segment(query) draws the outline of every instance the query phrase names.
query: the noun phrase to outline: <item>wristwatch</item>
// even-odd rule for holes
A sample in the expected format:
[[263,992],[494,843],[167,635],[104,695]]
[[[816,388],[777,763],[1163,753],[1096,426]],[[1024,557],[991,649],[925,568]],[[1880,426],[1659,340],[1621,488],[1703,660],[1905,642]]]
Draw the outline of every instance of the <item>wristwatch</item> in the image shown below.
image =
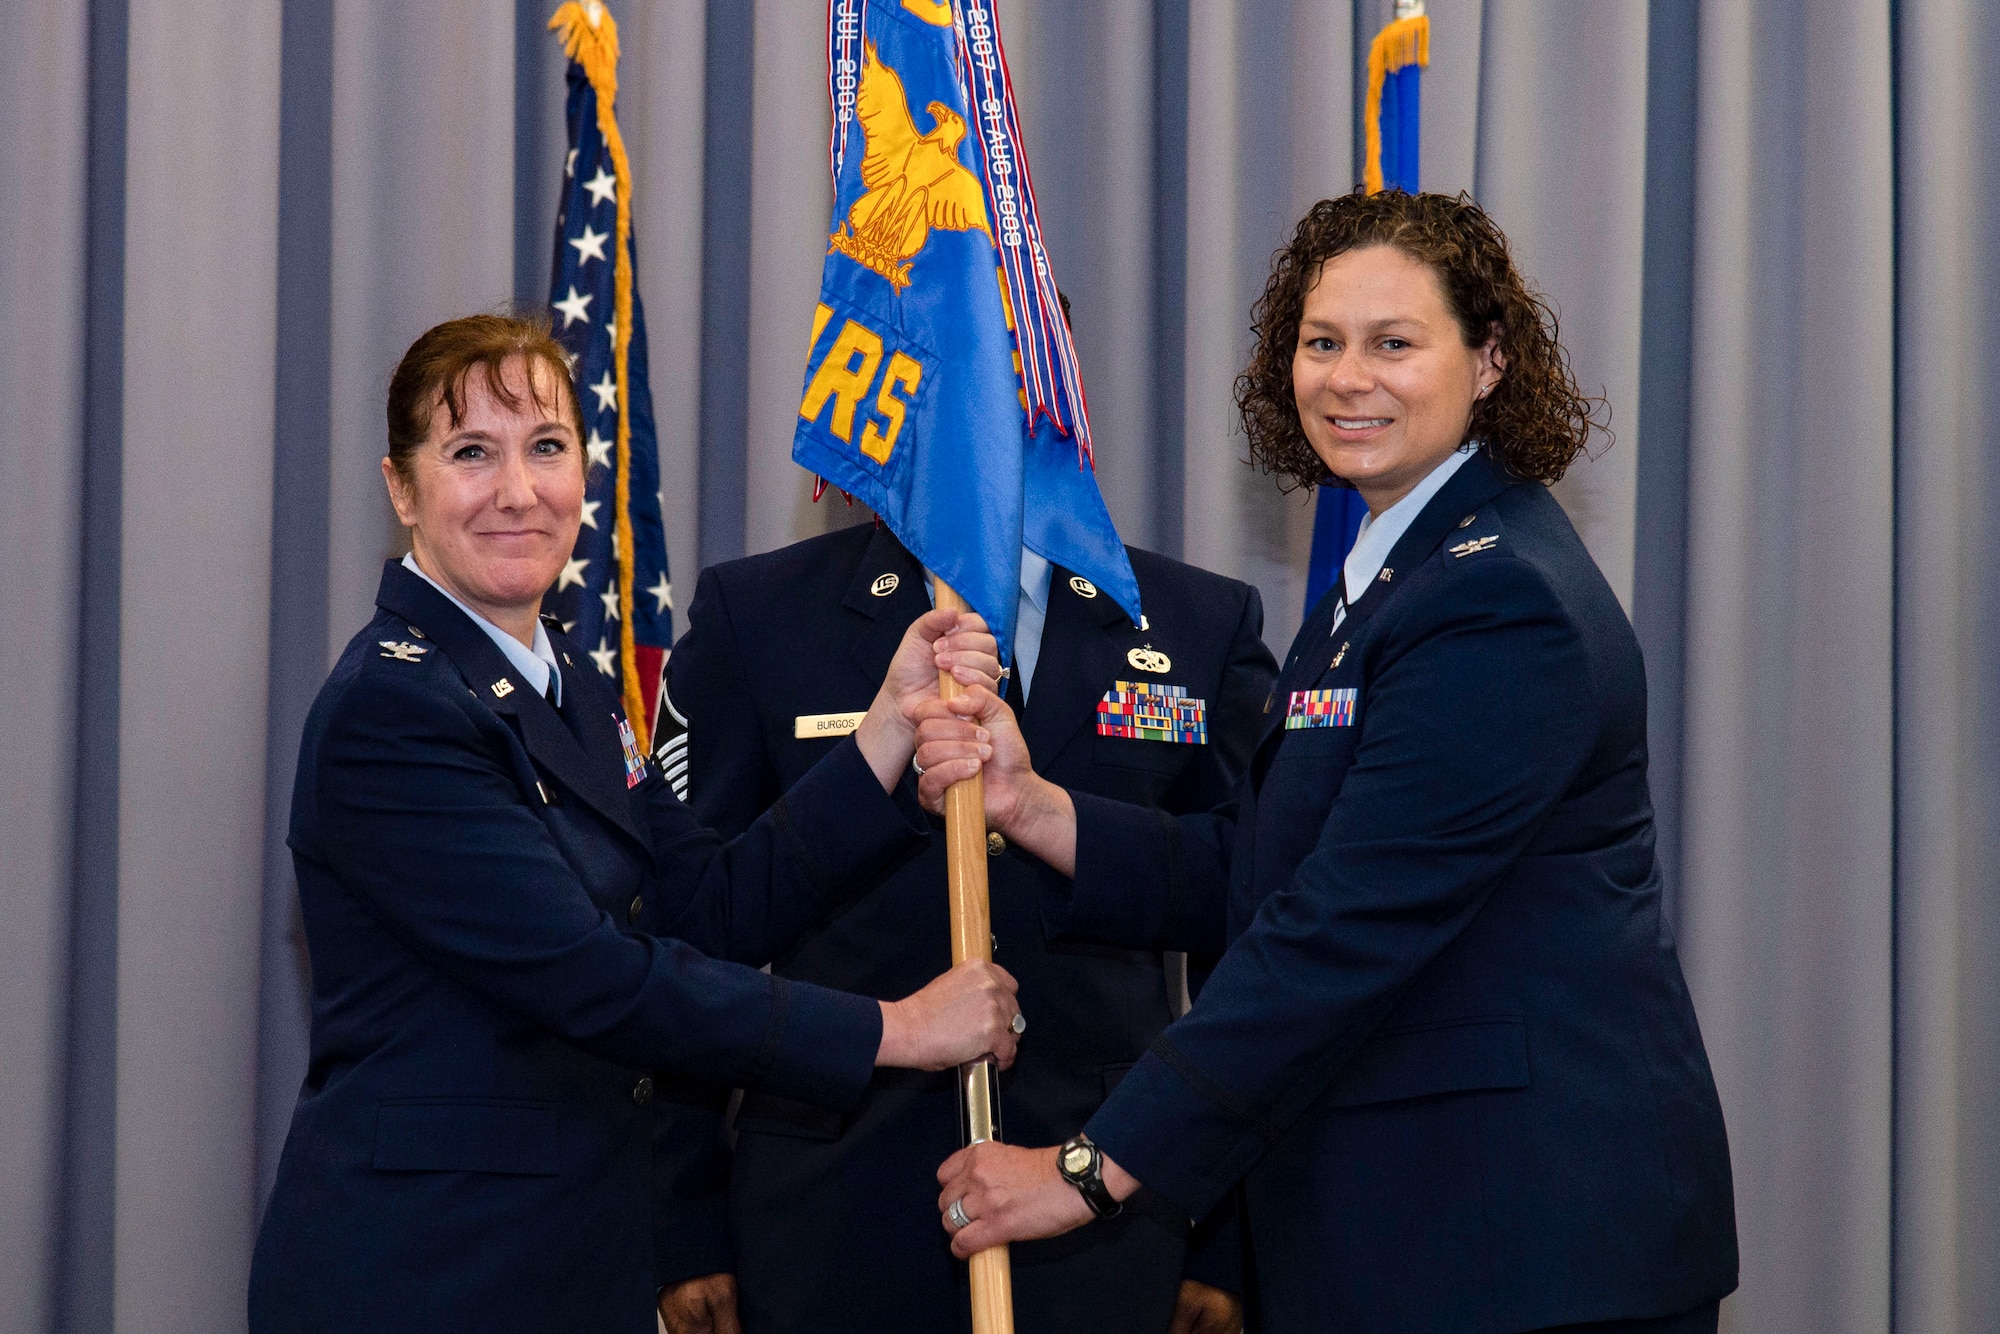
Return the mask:
[[1103,1179],[1101,1150],[1085,1135],[1080,1133],[1059,1147],[1057,1161],[1059,1172],[1065,1180],[1076,1187],[1095,1216],[1100,1219],[1113,1218],[1122,1212],[1123,1204],[1113,1197]]

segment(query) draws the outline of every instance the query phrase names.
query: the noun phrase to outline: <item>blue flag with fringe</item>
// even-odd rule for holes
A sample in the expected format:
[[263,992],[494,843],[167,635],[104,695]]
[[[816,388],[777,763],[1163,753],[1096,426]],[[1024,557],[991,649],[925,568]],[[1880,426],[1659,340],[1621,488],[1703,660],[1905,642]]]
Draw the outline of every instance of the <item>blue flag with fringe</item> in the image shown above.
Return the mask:
[[[1422,69],[1428,64],[1429,22],[1421,0],[1399,0],[1395,19],[1378,33],[1370,45],[1364,112],[1365,157],[1363,179],[1370,194],[1393,188],[1415,194],[1419,189],[1420,97]],[[1308,613],[1335,583],[1368,511],[1358,492],[1345,486],[1326,485],[1318,488],[1313,536],[1308,566],[1306,609]]]
[[911,552],[989,621],[1011,662],[1021,546],[1089,580],[1137,621],[1142,617],[1136,580],[1095,481],[1087,412],[1074,352],[1040,230],[992,0],[831,0],[828,13],[828,89],[834,112],[829,154],[835,193],[820,299],[814,313],[793,453],[796,462],[870,505]]

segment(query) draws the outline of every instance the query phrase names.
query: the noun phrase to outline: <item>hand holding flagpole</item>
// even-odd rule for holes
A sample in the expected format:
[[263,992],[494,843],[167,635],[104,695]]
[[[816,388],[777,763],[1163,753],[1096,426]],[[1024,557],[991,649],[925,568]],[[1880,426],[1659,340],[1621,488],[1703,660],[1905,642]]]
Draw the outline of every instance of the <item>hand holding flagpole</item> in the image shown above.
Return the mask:
[[[949,886],[949,926],[954,967],[968,959],[992,960],[992,943],[987,867],[988,851],[981,775],[976,774],[947,788],[944,798]],[[1013,1334],[1009,1248],[1004,1244],[974,1254],[969,1261],[973,1334]],[[961,1066],[958,1073],[969,1144],[997,1139],[997,1070],[991,1057]],[[973,609],[942,580],[933,578],[936,607],[964,612]],[[947,671],[939,674],[940,697],[949,701],[965,689]]]

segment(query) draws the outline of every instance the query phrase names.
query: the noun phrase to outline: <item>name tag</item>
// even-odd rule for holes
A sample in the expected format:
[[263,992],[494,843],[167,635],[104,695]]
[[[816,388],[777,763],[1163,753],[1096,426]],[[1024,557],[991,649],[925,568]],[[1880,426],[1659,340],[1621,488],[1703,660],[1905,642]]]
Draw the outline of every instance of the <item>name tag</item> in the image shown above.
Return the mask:
[[1288,730],[1325,727],[1347,727],[1353,725],[1358,692],[1357,687],[1291,692],[1284,726]]
[[855,712],[795,716],[795,739],[835,738],[850,735],[856,731],[866,716],[866,710]]
[[1117,681],[1098,703],[1095,729],[1098,735],[1199,745],[1207,743],[1204,699],[1189,696],[1186,688],[1159,683]]

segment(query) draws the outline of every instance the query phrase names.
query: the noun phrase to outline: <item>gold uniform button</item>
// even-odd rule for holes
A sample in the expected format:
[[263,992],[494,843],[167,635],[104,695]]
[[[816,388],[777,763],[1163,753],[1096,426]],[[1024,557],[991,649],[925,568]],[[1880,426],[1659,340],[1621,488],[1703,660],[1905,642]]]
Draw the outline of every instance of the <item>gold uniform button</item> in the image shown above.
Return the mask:
[[1007,845],[1003,835],[997,831],[989,831],[987,838],[987,850],[990,856],[999,856],[1005,853]]
[[636,923],[644,909],[644,901],[642,896],[635,895],[628,906],[628,923]]

